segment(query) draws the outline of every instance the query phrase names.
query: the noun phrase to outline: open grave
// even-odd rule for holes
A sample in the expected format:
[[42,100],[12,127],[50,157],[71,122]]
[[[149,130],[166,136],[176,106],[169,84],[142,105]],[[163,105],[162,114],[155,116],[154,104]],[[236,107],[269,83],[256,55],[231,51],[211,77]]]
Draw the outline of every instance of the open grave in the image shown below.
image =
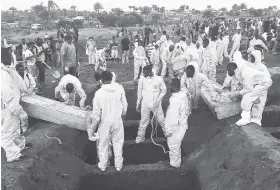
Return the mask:
[[[124,160],[124,166],[121,172],[115,171],[113,159],[110,166],[104,173],[97,168],[96,143],[89,141],[85,131],[32,118],[29,121],[32,129],[27,134],[27,142],[31,142],[34,146],[24,151],[25,159],[19,162],[7,163],[2,150],[2,189],[31,190],[41,190],[46,189],[61,190],[124,189],[140,189],[176,189],[181,190],[222,189],[261,189],[274,190],[280,187],[280,147],[279,132],[273,129],[271,134],[264,128],[279,128],[280,122],[279,98],[280,94],[279,86],[280,82],[280,77],[275,77],[273,86],[269,89],[267,105],[263,115],[263,128],[250,124],[241,128],[234,125],[239,116],[235,116],[221,120],[217,120],[203,100],[200,100],[198,109],[194,110],[188,121],[189,127],[182,143],[182,164],[179,169],[170,168],[168,155],[163,152],[162,148],[154,145],[150,139],[152,129],[150,124],[146,132],[146,141],[138,145],[134,141],[137,133],[140,114],[135,111],[136,90],[132,88],[133,84],[125,86],[129,106],[124,125],[125,133],[125,141],[123,150]],[[157,130],[157,135],[154,139],[157,143],[161,144],[167,149],[166,141],[159,126]],[[90,84],[84,88],[88,96],[88,104],[90,104],[94,91]],[[165,112],[169,95],[165,95],[162,106]],[[60,138],[61,145],[56,138],[49,138],[45,136]],[[55,82],[49,85],[55,86]]]

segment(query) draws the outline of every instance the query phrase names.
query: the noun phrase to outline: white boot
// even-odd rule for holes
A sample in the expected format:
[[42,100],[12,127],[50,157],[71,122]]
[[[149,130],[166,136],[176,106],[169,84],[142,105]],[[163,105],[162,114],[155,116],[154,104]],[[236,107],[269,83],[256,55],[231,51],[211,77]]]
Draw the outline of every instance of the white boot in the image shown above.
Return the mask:
[[261,120],[254,118],[249,121],[258,125],[261,126],[263,126],[261,124]]
[[240,120],[236,122],[236,125],[240,126],[247,125],[249,122],[250,124],[250,112],[243,111],[241,114],[241,119]]

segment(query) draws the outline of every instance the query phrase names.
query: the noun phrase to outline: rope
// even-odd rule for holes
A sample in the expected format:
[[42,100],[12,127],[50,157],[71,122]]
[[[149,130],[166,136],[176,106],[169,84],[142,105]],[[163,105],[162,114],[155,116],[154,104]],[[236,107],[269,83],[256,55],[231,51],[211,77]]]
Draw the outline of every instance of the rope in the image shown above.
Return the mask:
[[[151,135],[151,139],[154,145],[158,146],[162,148],[165,154],[169,153],[169,151],[166,151],[164,147],[160,144],[158,144],[154,141],[153,136],[156,132],[156,139],[157,137],[157,131],[158,123],[156,119],[156,125],[154,129],[154,125],[155,115],[154,113],[151,121],[152,130]],[[156,112],[157,111],[153,112],[156,113]]]
[[48,135],[44,135],[48,138],[52,138],[58,140],[59,144],[62,144],[61,140],[59,138],[55,137],[49,137]]

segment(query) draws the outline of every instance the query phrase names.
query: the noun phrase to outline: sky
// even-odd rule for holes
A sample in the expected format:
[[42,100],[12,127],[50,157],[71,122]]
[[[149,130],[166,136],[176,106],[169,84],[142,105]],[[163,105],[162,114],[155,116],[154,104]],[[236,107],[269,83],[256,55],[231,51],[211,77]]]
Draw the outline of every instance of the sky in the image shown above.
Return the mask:
[[[137,7],[142,6],[150,6],[154,4],[159,6],[163,6],[167,9],[177,9],[180,5],[184,4],[189,5],[191,9],[194,8],[199,10],[203,10],[208,6],[206,5],[211,5],[213,9],[218,9],[224,7],[230,9],[233,4],[240,4],[245,2],[250,9],[250,7],[259,8],[263,8],[276,5],[280,9],[280,0],[232,0],[228,1],[224,0],[211,0],[213,1],[205,0],[193,0],[189,2],[185,0],[141,0],[137,1],[127,0],[98,0],[103,6],[105,10],[109,10],[112,8],[118,7],[126,11],[129,10],[128,6],[132,5]],[[20,10],[28,9],[32,6],[38,4],[42,2],[45,6],[47,4],[47,0],[1,0],[1,10],[6,10],[13,6]],[[73,5],[77,6],[77,10],[86,10],[93,11],[93,4],[97,2],[97,0],[58,0],[54,0],[58,6],[62,9],[64,8],[69,9]]]

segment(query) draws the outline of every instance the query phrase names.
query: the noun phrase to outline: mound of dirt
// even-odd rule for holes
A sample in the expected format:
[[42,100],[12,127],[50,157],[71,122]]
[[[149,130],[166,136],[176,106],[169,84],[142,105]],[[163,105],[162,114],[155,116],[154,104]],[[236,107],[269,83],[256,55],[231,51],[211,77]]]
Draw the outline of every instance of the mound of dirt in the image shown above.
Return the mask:
[[251,124],[240,128],[235,125],[228,125],[223,132],[213,138],[200,149],[191,154],[187,162],[191,163],[194,169],[198,174],[202,189],[216,190],[259,189],[274,190],[280,188],[280,141],[274,138],[267,132],[263,129],[255,125]]

